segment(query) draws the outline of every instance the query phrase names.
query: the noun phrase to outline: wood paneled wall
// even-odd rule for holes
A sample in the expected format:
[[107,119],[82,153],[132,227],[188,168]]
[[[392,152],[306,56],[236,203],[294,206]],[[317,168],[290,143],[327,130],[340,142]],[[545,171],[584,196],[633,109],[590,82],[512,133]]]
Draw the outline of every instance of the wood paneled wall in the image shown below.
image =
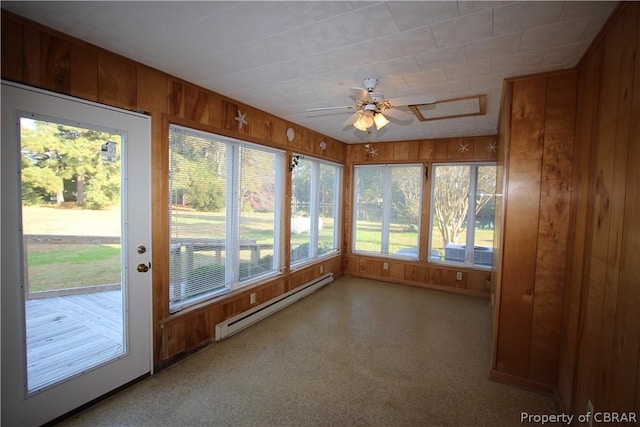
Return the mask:
[[[229,295],[212,303],[205,303],[171,315],[168,306],[168,177],[168,125],[174,123],[269,146],[284,150],[289,154],[296,152],[343,163],[345,152],[343,143],[315,132],[143,65],[52,30],[2,10],[2,78],[8,80],[132,111],[144,111],[152,117],[152,174],[153,290],[154,364],[158,369],[176,358],[210,342],[214,337],[214,324],[277,296],[321,275],[319,265],[323,266],[324,272],[340,276],[343,268],[342,254],[296,271],[287,270],[279,277]],[[240,129],[234,119],[240,111],[246,114],[248,124]],[[285,197],[283,225],[289,223],[289,198]],[[290,141],[285,137],[289,127],[295,130],[295,137]],[[256,304],[249,304],[249,294],[256,292]],[[288,236],[286,236],[284,253],[288,253]],[[326,150],[320,149],[320,141],[326,142]]]
[[560,354],[557,400],[566,412],[584,415],[589,399],[597,412],[611,411],[640,413],[640,70],[637,53],[640,42],[640,3],[630,2],[619,7],[601,36],[578,65],[579,82],[574,172],[573,176],[574,188],[571,203],[571,229],[567,267],[567,290],[564,308]]
[[500,131],[508,134],[500,136],[500,165],[503,172],[503,204],[497,212],[503,217],[497,219],[500,239],[497,246],[499,260],[496,267],[494,318],[494,351],[491,374],[493,378],[551,392],[556,383],[563,301],[565,289],[564,280],[569,221],[577,82],[576,72],[568,72],[510,80],[506,84]]
[[[429,221],[430,181],[425,182],[422,208],[420,246],[422,250],[418,261],[401,260],[391,257],[369,256],[352,253],[352,211],[353,189],[353,165],[360,164],[422,163],[432,171],[431,163],[443,162],[496,161],[497,136],[471,137],[376,143],[368,144],[377,151],[373,157],[367,149],[366,144],[357,144],[347,145],[345,158],[344,221],[343,245],[345,256],[344,273],[351,275],[398,283],[452,291],[469,295],[489,297],[491,277],[490,271],[461,267],[444,266],[427,262]],[[456,272],[462,272],[462,280],[456,280]],[[383,268],[386,263],[388,268]]]

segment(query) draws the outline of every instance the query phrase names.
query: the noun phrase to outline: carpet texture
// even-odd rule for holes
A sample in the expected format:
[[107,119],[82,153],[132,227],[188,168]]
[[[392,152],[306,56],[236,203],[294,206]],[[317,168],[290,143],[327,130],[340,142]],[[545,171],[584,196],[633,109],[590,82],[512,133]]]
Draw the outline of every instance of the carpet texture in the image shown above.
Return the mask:
[[552,398],[488,380],[490,352],[490,306],[487,300],[413,287],[345,277],[224,341],[212,345],[62,422],[63,426],[521,426],[520,413],[553,414],[557,412]]

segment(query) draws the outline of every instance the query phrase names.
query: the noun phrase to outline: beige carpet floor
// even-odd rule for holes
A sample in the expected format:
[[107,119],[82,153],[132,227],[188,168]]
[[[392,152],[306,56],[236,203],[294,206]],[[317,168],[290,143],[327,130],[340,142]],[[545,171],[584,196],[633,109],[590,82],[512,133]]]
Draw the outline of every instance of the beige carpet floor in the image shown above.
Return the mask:
[[419,288],[354,278],[340,278],[311,295],[226,340],[212,345],[62,422],[66,426],[521,426],[521,413],[552,414],[557,412],[552,398],[489,380],[490,308],[487,300]]

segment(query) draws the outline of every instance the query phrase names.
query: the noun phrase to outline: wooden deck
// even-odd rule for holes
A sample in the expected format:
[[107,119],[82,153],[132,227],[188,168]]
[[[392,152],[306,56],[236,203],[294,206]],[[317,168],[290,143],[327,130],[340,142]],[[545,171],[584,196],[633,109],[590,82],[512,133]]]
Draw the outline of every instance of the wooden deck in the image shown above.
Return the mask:
[[125,352],[122,319],[122,299],[120,290],[29,300],[26,303],[27,345],[28,384],[30,393],[69,376],[77,375]]

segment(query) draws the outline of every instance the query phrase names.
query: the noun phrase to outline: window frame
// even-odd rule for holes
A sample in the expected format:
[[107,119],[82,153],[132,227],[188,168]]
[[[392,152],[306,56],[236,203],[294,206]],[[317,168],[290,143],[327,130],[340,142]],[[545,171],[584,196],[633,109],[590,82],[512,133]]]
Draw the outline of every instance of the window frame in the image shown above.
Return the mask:
[[[429,205],[429,222],[428,251],[427,262],[435,264],[490,271],[494,267],[474,263],[475,259],[475,239],[475,232],[476,214],[475,210],[477,190],[477,173],[474,174],[470,171],[475,168],[490,166],[497,168],[497,163],[489,161],[471,161],[467,162],[434,162],[430,164],[431,180],[429,187],[430,196]],[[469,198],[469,202],[466,220],[468,224],[474,224],[473,229],[467,226],[465,240],[465,257],[464,262],[448,261],[446,259],[436,260],[432,260],[432,251],[434,223],[435,189],[436,182],[435,171],[438,166],[470,166],[469,187],[467,194]],[[492,250],[496,249],[491,245]],[[469,230],[473,230],[472,234]]]
[[[294,270],[324,258],[340,253],[342,220],[342,207],[340,201],[342,199],[344,168],[342,164],[297,153],[293,153],[291,158],[296,158],[311,162],[310,178],[309,223],[309,252],[307,257],[294,261],[291,260],[291,253],[292,249],[291,240],[293,233],[291,229],[291,217],[289,223],[290,269]],[[321,165],[327,165],[335,168],[334,177],[334,194],[333,198],[334,214],[333,239],[335,248],[322,254],[318,254],[319,234],[320,204],[320,193],[319,188],[321,176],[320,169]],[[291,172],[291,199],[293,199],[293,175],[295,171],[294,165]]]
[[[282,211],[284,195],[285,169],[285,163],[286,151],[246,141],[231,137],[184,126],[170,122],[168,129],[168,215],[169,219],[168,228],[169,240],[171,240],[171,219],[173,210],[171,190],[172,171],[171,154],[172,145],[171,140],[174,130],[181,132],[185,135],[211,140],[225,144],[226,149],[225,198],[225,238],[224,283],[222,288],[209,290],[180,300],[173,300],[169,293],[168,297],[169,313],[175,313],[193,305],[220,297],[269,277],[275,277],[281,274],[282,259],[281,255],[282,239]],[[241,160],[241,148],[247,148],[274,155],[274,168],[275,180],[274,185],[273,254],[272,269],[261,274],[245,279],[240,279],[241,225],[241,217],[239,197],[242,171]],[[169,261],[169,281],[171,281],[171,265]],[[168,251],[171,258],[171,244]]]

